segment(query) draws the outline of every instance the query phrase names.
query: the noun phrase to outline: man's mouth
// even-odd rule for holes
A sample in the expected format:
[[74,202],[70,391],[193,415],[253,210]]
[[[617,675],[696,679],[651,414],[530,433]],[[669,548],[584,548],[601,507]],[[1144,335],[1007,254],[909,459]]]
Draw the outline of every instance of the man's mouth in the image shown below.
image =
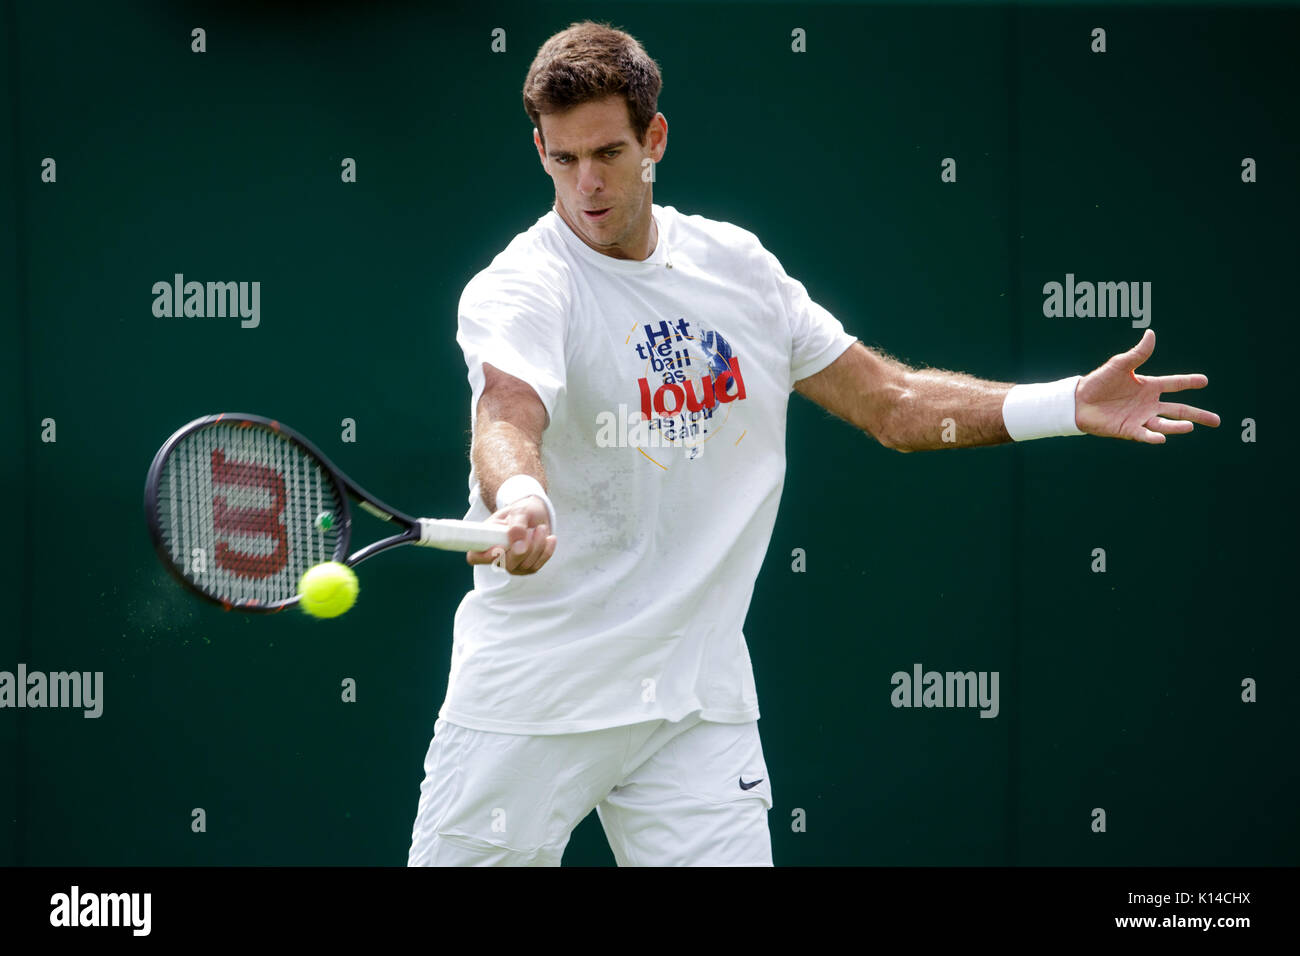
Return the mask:
[[584,216],[590,220],[597,221],[606,216],[612,207],[605,207],[607,208],[596,210],[582,210]]

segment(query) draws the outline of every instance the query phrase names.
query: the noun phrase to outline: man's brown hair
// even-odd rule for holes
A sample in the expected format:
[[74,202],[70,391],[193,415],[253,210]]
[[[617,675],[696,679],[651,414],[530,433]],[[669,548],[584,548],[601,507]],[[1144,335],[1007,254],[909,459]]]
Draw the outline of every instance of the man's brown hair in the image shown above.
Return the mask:
[[585,21],[576,23],[549,38],[539,50],[528,72],[523,89],[524,106],[530,120],[541,135],[541,115],[560,112],[612,94],[622,94],[627,102],[630,123],[639,143],[643,141],[647,130],[657,111],[657,101],[662,82],[658,66],[634,37],[607,24]]

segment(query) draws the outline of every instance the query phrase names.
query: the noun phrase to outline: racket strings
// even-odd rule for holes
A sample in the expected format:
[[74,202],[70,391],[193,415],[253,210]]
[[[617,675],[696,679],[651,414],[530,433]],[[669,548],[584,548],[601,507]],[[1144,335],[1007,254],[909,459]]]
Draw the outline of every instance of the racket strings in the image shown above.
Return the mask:
[[219,422],[187,434],[172,449],[162,468],[156,505],[164,544],[172,561],[185,578],[211,596],[233,605],[272,605],[295,597],[301,576],[308,568],[334,557],[339,541],[343,512],[341,495],[328,471],[303,448],[266,426]]

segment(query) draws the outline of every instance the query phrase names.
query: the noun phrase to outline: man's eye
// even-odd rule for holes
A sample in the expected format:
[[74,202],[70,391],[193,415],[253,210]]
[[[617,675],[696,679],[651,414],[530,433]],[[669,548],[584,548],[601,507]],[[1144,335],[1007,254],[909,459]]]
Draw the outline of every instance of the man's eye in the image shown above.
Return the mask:
[[613,150],[605,152],[606,158],[614,158],[619,155],[620,150]]

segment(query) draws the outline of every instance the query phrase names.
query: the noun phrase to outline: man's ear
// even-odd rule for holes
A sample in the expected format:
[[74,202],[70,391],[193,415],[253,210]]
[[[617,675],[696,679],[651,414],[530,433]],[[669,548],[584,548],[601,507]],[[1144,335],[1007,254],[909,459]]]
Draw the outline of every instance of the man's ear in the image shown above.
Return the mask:
[[[643,147],[647,152],[653,153],[658,145],[661,160],[666,148],[667,131],[666,126],[666,119],[660,111],[655,117],[647,128],[645,140]],[[663,122],[663,129],[659,125],[661,118]]]

